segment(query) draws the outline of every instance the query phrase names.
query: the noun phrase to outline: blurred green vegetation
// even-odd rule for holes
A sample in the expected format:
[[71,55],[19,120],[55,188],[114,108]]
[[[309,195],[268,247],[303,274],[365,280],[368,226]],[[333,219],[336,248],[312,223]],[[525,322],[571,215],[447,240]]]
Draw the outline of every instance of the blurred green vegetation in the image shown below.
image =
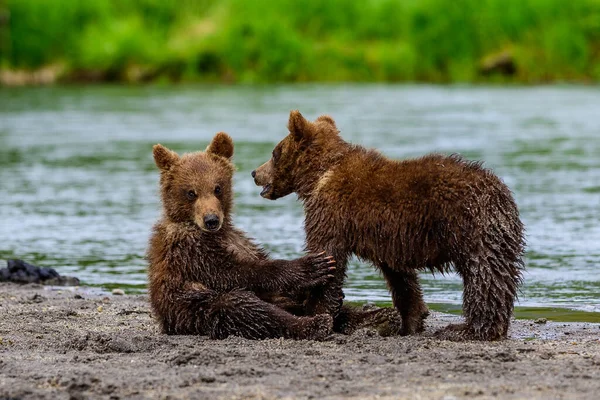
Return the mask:
[[33,70],[55,64],[59,78],[66,80],[139,81],[147,80],[229,82],[352,81],[504,82],[595,81],[600,79],[600,0],[333,0],[5,0],[0,5],[0,67],[5,70]]

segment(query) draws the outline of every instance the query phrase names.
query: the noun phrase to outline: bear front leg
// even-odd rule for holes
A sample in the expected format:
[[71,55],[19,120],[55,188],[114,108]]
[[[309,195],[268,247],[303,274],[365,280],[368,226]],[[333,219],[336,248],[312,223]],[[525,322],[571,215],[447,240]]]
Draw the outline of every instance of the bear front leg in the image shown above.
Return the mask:
[[254,293],[239,289],[235,289],[225,293],[219,294],[209,306],[207,310],[207,320],[209,336],[213,339],[223,339],[232,335],[252,339],[282,338],[317,340],[324,340],[331,332],[333,323],[330,315],[320,315],[309,317],[297,317],[271,304],[261,300]]
[[295,260],[275,260],[263,259],[247,261],[239,268],[229,271],[234,276],[230,281],[255,292],[292,292],[301,289],[309,289],[325,285],[335,277],[336,260],[322,252],[318,254],[310,254]]
[[402,319],[402,324],[401,335],[408,335],[424,331],[424,320],[429,314],[429,310],[423,299],[423,296],[416,271],[398,271],[394,270],[384,263],[379,266],[387,282],[392,297],[393,303],[400,314]]

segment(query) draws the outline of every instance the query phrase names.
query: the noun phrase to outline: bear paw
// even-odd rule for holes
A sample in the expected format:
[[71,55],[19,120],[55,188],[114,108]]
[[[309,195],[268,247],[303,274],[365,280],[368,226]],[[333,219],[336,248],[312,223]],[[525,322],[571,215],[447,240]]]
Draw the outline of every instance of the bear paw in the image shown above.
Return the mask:
[[321,341],[325,340],[332,333],[333,325],[333,318],[328,314],[320,314],[313,317],[302,317],[299,324],[300,328],[296,338],[301,339]]
[[324,251],[323,253],[308,255],[300,259],[301,265],[301,273],[304,277],[302,286],[306,288],[321,286],[326,284],[335,278],[336,266],[336,260],[331,256],[327,256]]

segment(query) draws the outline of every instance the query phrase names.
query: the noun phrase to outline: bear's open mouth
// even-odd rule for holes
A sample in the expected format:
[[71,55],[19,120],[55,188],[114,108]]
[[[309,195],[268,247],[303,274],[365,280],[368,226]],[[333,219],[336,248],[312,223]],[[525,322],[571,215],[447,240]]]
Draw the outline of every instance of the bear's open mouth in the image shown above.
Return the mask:
[[271,184],[267,184],[263,186],[263,190],[261,191],[260,195],[264,197],[264,196],[270,192],[271,188]]

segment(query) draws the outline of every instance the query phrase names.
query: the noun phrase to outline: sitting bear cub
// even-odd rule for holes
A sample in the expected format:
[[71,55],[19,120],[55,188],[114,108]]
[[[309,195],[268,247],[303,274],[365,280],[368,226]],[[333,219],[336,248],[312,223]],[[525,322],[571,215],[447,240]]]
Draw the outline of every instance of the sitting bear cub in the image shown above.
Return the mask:
[[496,340],[506,337],[517,291],[522,278],[524,242],[523,227],[516,204],[508,187],[496,176],[479,163],[467,161],[458,156],[429,155],[416,159],[401,161],[390,160],[380,153],[343,141],[331,116],[322,116],[313,122],[308,121],[297,111],[292,111],[288,123],[289,134],[274,148],[271,159],[252,172],[256,184],[263,187],[261,196],[273,200],[295,192],[303,203],[305,212],[306,247],[309,252],[324,250],[336,259],[338,280],[313,300],[313,313],[328,312],[335,315],[336,299],[345,276],[347,261],[353,254],[374,264],[382,273],[388,284],[394,304],[402,318],[402,334],[411,334],[423,330],[423,320],[428,313],[418,280],[418,271],[425,270],[445,272],[453,265],[464,282],[463,307],[466,324],[446,328],[440,335],[450,339]]
[[324,285],[332,278],[335,271],[335,261],[323,253],[307,256],[291,261],[269,259],[267,253],[246,237],[244,233],[234,227],[231,219],[232,201],[232,179],[234,167],[230,160],[233,154],[232,139],[224,133],[218,133],[205,151],[180,156],[159,144],[153,147],[154,159],[159,169],[163,216],[154,227],[147,255],[149,263],[148,277],[150,302],[163,331],[168,334],[198,334],[220,339],[233,335],[254,339],[281,337],[299,339],[324,339],[332,330],[332,317],[327,314],[312,316],[295,316],[272,302],[295,303],[281,294],[305,290]]

